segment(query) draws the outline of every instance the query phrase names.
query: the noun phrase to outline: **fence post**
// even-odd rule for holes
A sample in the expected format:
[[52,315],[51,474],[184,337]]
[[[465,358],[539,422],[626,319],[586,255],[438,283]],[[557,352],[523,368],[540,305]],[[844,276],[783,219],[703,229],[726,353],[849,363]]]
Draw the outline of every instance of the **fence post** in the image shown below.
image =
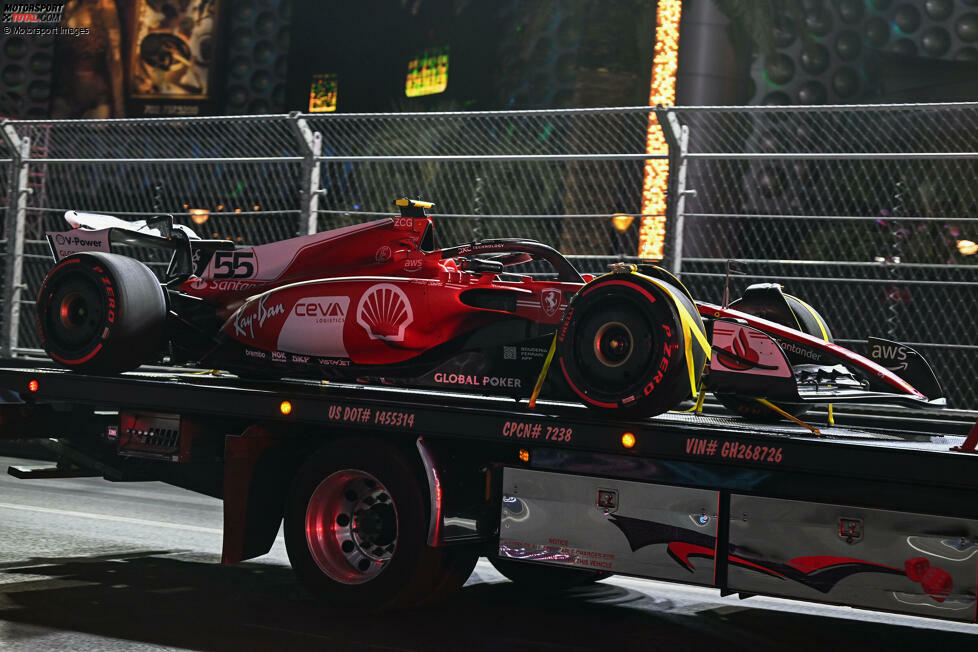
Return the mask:
[[320,166],[317,157],[321,156],[322,146],[322,133],[312,131],[307,122],[299,112],[291,112],[289,116],[289,121],[296,135],[303,152],[302,174],[300,196],[300,214],[298,230],[298,234],[312,234],[318,232],[318,207],[320,192]]
[[686,186],[688,145],[689,141],[689,129],[687,125],[682,125],[674,111],[657,111],[658,116],[665,115],[666,119],[663,127],[663,134],[669,146],[671,162],[671,168],[675,170],[675,183],[673,187],[676,194],[675,201],[671,202],[673,215],[671,220],[674,236],[673,249],[672,272],[679,277],[681,273],[683,250],[685,200],[687,195],[695,195],[695,190],[687,190]]
[[3,137],[12,153],[10,188],[5,227],[6,242],[5,257],[5,281],[2,289],[4,304],[3,325],[6,330],[6,336],[0,344],[0,355],[7,358],[12,357],[18,345],[20,310],[20,295],[25,286],[22,282],[23,258],[27,197],[30,191],[28,186],[30,153],[30,138],[20,137],[10,120],[5,120],[0,124]]

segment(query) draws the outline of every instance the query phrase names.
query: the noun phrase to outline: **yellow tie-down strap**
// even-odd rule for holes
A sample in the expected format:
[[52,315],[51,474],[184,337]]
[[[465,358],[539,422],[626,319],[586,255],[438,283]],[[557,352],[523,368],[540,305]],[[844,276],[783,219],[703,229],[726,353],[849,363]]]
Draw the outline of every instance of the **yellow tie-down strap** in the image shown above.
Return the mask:
[[[691,395],[697,396],[697,372],[693,364],[692,347],[694,339],[705,353],[708,361],[711,351],[711,347],[704,334],[700,329],[698,322],[673,292],[656,279],[640,273],[633,266],[630,273],[652,283],[672,299],[680,319],[684,337],[685,351]],[[557,343],[556,332],[529,401],[529,407],[533,409],[554,357]]]
[[711,347],[704,334],[700,329],[700,321],[694,317],[673,292],[666,287],[658,280],[633,270],[631,274],[636,275],[655,285],[672,299],[680,319],[684,338],[685,350],[691,396],[697,396],[697,369],[695,371],[692,351],[694,339],[706,355],[706,363],[708,363],[711,353]]
[[534,409],[536,401],[544,383],[555,353],[557,341],[557,333],[555,332],[547,355],[542,368],[530,397],[528,406]]

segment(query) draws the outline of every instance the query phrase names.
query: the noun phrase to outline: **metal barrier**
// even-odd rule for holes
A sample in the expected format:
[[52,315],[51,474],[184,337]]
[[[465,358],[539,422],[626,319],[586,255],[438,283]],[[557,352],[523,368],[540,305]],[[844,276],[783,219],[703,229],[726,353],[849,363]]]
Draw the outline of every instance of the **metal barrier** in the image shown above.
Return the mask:
[[974,313],[978,305],[978,268],[975,257],[978,239],[978,185],[978,104],[864,106],[675,108],[678,124],[689,131],[688,147],[678,155],[684,161],[685,185],[693,191],[675,205],[672,264],[697,297],[720,301],[726,260],[739,259],[747,275],[733,277],[732,294],[734,298],[750,282],[777,281],[824,314],[838,342],[864,354],[866,335],[882,336],[918,347],[942,379],[951,407],[978,408],[978,345]]
[[[4,121],[0,143],[0,208],[3,212],[2,353],[18,353],[38,346],[31,302],[50,264],[43,232],[65,228],[61,215],[67,208],[107,213],[134,219],[168,212],[203,235],[256,244],[390,215],[395,196],[418,196],[435,202],[440,246],[493,237],[533,237],[565,251],[583,271],[602,271],[610,261],[629,259],[638,250],[638,219],[620,233],[613,226],[613,214],[640,215],[645,161],[645,150],[650,107],[538,111],[248,116],[91,121]],[[679,272],[696,296],[719,302],[726,259],[742,260],[748,275],[734,277],[734,297],[751,281],[776,280],[823,312],[840,343],[862,351],[865,335],[878,335],[915,344],[932,361],[954,407],[978,409],[978,384],[971,373],[978,365],[978,343],[971,313],[978,304],[978,272],[966,241],[978,242],[978,190],[973,183],[978,165],[978,104],[816,107],[676,107],[660,115],[673,163],[666,265]]]
[[51,263],[43,233],[68,228],[61,217],[67,209],[106,213],[133,220],[167,212],[205,237],[228,238],[242,244],[257,244],[332,228],[391,214],[393,199],[404,195],[434,200],[440,246],[493,237],[530,237],[540,239],[575,257],[577,264],[594,271],[637,251],[638,219],[621,233],[613,225],[613,213],[640,214],[643,170],[647,156],[644,148],[650,108],[637,108],[494,112],[302,115],[62,121],[3,121],[0,155],[7,174],[0,189],[4,212],[3,324],[0,354],[35,352],[39,344],[33,317],[33,299]]

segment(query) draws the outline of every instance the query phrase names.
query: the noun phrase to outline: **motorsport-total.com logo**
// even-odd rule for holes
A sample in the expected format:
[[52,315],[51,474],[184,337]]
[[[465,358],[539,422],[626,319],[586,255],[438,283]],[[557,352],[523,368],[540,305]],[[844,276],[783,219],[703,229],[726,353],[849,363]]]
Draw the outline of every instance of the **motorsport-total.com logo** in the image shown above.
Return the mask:
[[17,24],[27,26],[34,26],[48,24],[60,24],[66,3],[8,2],[3,4],[2,14],[0,14],[0,21],[4,24]]

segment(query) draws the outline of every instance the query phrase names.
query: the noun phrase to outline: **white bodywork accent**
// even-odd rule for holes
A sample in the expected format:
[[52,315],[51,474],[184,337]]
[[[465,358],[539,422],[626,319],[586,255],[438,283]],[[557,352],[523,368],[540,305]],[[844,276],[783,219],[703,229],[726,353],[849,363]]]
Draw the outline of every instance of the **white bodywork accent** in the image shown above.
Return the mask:
[[348,357],[343,338],[343,330],[351,298],[344,296],[324,296],[322,297],[305,297],[296,302],[280,331],[277,343],[278,350],[325,357]]
[[408,296],[397,286],[390,283],[381,283],[372,286],[363,293],[358,305],[356,315],[357,323],[365,329],[371,339],[399,342],[404,340],[406,328],[413,322],[413,312]]
[[56,261],[60,261],[66,257],[76,253],[89,251],[110,252],[109,229],[95,230],[74,229],[66,232],[48,232],[46,236]]
[[[98,230],[113,228],[117,228],[132,231],[151,236],[162,237],[161,232],[157,229],[148,227],[146,220],[127,221],[108,215],[81,212],[69,210],[64,215],[65,220],[75,229]],[[172,228],[182,231],[191,239],[201,239],[191,229],[183,225],[174,224]]]

